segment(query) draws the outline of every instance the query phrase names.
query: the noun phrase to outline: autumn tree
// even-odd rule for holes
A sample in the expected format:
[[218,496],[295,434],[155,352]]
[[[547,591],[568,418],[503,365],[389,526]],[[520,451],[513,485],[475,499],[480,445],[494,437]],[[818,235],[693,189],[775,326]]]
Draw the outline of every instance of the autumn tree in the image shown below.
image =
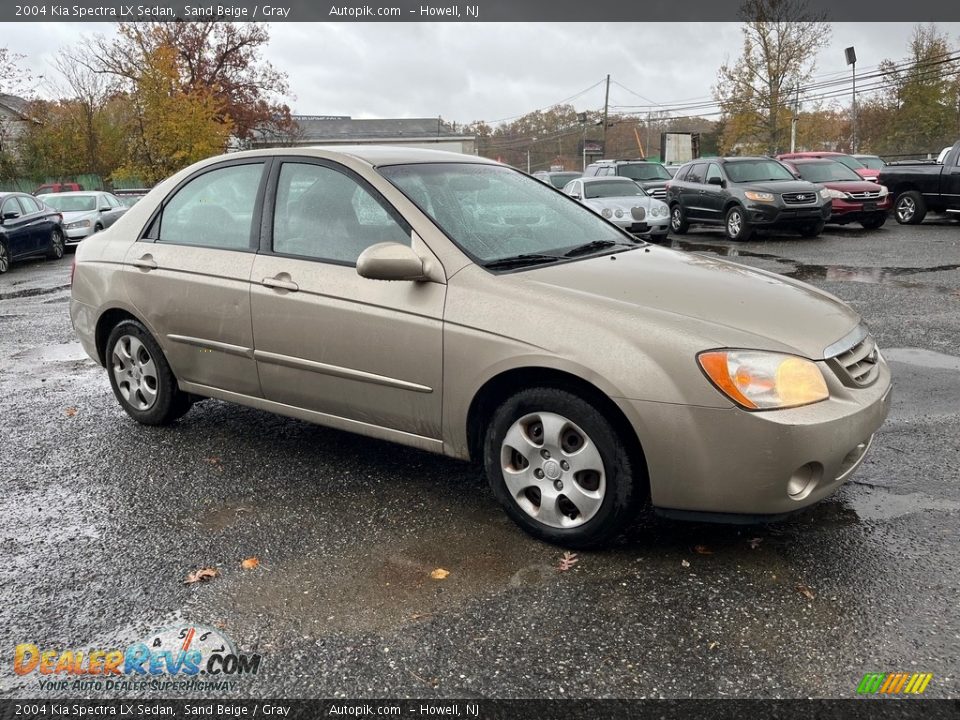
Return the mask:
[[724,153],[736,148],[752,152],[775,153],[783,149],[789,128],[789,107],[794,89],[808,82],[813,77],[815,54],[829,43],[831,30],[823,15],[809,10],[805,0],[747,0],[741,7],[741,14],[746,20],[742,27],[743,43],[741,54],[737,60],[723,62],[713,93],[724,114],[724,135],[722,141]]
[[90,68],[117,79],[125,89],[135,86],[152,71],[151,62],[158,52],[169,53],[168,61],[176,71],[174,79],[177,88],[187,96],[207,95],[217,108],[217,121],[228,126],[239,140],[248,140],[261,128],[267,127],[281,133],[291,122],[289,108],[280,99],[289,93],[287,77],[262,58],[261,52],[270,39],[267,25],[215,21],[195,22],[119,23],[114,38],[96,37],[86,50],[83,60]]

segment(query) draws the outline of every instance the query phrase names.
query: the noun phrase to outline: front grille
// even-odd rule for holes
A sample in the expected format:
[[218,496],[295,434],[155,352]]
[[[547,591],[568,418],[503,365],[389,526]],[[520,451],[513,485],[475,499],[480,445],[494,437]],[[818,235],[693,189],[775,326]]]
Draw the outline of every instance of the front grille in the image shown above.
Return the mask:
[[817,199],[817,192],[803,192],[801,193],[786,193],[781,196],[785,204],[807,204],[814,203]]
[[666,197],[666,188],[656,188],[649,191],[649,193],[653,198],[658,199],[662,199]]
[[827,360],[828,363],[843,383],[848,386],[865,387],[873,383],[879,375],[879,354],[874,340],[870,334],[866,334],[849,348],[841,351]]
[[646,213],[645,208],[639,206],[631,208],[631,214],[633,219],[637,221],[641,221],[645,219]]
[[863,191],[865,192],[851,193],[847,193],[851,199],[862,200],[872,200],[879,199],[881,195],[880,191]]

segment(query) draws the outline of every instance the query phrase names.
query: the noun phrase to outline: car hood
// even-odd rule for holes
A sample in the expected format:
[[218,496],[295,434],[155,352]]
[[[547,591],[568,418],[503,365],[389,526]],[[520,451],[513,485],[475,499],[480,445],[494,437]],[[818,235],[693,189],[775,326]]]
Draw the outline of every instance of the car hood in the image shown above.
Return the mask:
[[628,210],[634,207],[641,207],[648,210],[654,202],[660,204],[660,201],[650,197],[644,196],[625,196],[623,197],[591,198],[584,200],[584,203],[594,208],[599,209],[609,208],[613,210],[618,208]]
[[[606,255],[539,269],[524,274],[529,280],[563,290],[575,296],[570,300],[582,303],[587,298],[635,306],[638,311],[646,308],[699,320],[709,328],[709,340],[733,346],[749,337],[757,349],[788,349],[813,359],[822,359],[825,348],[845,336],[860,323],[860,317],[853,309],[832,295],[802,282],[720,259],[652,246],[612,255]],[[724,332],[725,327],[736,332]]]
[[663,179],[654,179],[650,180],[633,180],[646,190],[661,188],[664,188],[669,180]]
[[876,181],[880,174],[880,170],[873,169],[864,167],[855,169],[855,172],[863,178],[868,181]]
[[63,218],[63,222],[67,223],[79,221],[86,219],[94,220],[98,215],[97,211],[72,211],[68,212],[60,212]]
[[862,181],[833,181],[820,183],[829,188],[848,193],[858,193],[869,192],[873,193],[880,192],[880,185],[874,182]]
[[739,183],[734,183],[734,186],[744,190],[752,190],[777,194],[803,192],[810,192],[814,193],[818,192],[822,185],[800,180],[793,181],[759,181]]

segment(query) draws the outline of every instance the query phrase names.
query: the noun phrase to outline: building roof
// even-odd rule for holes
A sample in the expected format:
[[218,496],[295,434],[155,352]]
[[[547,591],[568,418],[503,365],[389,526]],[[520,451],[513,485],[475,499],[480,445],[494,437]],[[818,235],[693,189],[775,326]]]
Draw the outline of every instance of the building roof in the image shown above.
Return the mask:
[[0,93],[0,104],[15,114],[26,120],[30,119],[27,110],[28,102],[26,99],[13,95]]

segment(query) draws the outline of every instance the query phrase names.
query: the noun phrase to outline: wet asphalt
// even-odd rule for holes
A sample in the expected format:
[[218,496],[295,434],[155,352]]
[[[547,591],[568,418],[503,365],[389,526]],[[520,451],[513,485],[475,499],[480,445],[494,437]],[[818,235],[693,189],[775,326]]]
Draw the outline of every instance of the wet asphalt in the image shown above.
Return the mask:
[[[777,525],[731,526],[681,523],[644,514],[613,550],[587,553],[566,573],[556,569],[563,550],[532,540],[505,519],[477,470],[463,463],[215,401],[201,403],[171,429],[140,427],[125,415],[112,396],[105,371],[83,355],[68,320],[70,255],[60,261],[27,261],[0,278],[0,694],[24,697],[52,694],[12,670],[13,648],[24,641],[57,648],[122,647],[163,627],[199,624],[220,629],[243,651],[262,654],[261,670],[219,697],[852,697],[864,672],[932,672],[927,697],[958,697],[960,687],[960,223],[934,220],[910,229],[891,223],[876,232],[831,228],[818,240],[771,237],[733,246],[714,231],[695,231],[672,240],[673,247],[727,258],[806,280],[849,301],[868,321],[895,374],[894,408],[858,474],[832,498]],[[186,573],[204,566],[218,567],[221,576],[207,583],[184,585]],[[242,571],[241,559],[256,556],[260,567]],[[450,571],[445,580],[430,579],[437,567]]]

